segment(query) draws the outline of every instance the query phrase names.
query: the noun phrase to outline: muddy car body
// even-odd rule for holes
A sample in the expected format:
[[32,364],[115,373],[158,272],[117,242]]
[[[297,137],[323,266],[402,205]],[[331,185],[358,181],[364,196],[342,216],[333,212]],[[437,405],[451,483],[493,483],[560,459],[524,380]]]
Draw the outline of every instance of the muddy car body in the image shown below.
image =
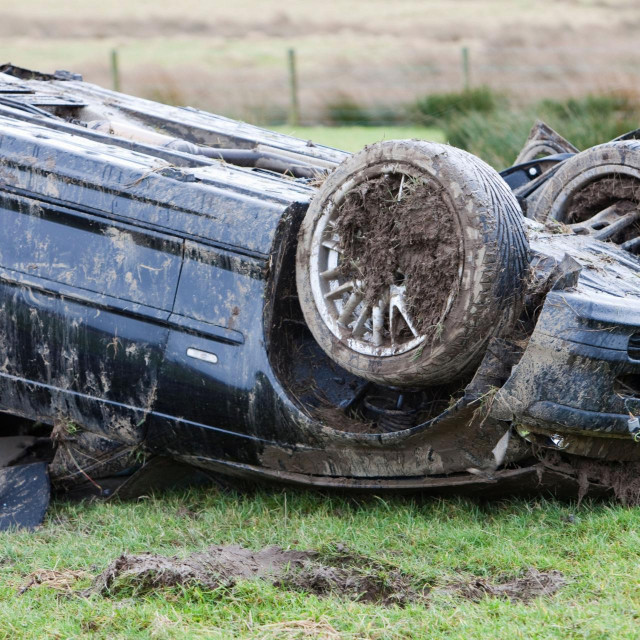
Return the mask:
[[[631,461],[637,458],[634,415],[640,408],[640,269],[631,235],[597,237],[604,227],[627,228],[635,221],[633,196],[608,193],[600,208],[609,217],[595,230],[587,226],[601,211],[576,221],[551,209],[579,183],[562,168],[582,155],[541,127],[532,135],[534,158],[524,158],[500,177],[483,163],[450,147],[408,141],[380,144],[356,156],[191,109],[166,106],[101,89],[65,72],[47,76],[5,65],[0,80],[0,410],[47,426],[48,471],[56,486],[67,488],[134,471],[154,456],[170,457],[208,471],[306,485],[368,489],[475,488],[482,493],[499,483],[515,490],[543,482],[549,488],[576,479],[569,466],[542,464],[532,454],[539,448],[596,459]],[[418,303],[405,295],[413,274],[401,260],[384,292],[368,292],[338,269],[341,253],[318,224],[344,224],[333,216],[356,189],[395,179],[394,207],[417,183],[452,212],[469,209],[458,221],[458,288],[445,301],[447,312],[466,301],[456,326],[446,319],[421,328],[409,313]],[[626,173],[634,181],[635,140],[612,142],[597,178]],[[521,211],[540,220],[559,219],[555,230],[523,217]],[[24,427],[5,435],[30,435]],[[359,179],[358,161],[369,174]]]

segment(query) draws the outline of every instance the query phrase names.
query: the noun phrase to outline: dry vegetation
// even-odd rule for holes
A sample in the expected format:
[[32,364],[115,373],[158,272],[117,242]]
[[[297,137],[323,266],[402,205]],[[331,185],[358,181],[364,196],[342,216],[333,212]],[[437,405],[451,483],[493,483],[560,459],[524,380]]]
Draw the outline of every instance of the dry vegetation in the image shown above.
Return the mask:
[[33,0],[25,3],[5,4],[0,10],[0,60],[42,69],[67,68],[83,73],[88,80],[109,86],[109,51],[116,46],[120,52],[124,91],[179,103],[186,103],[245,118],[267,120],[285,111],[287,103],[286,49],[294,46],[298,53],[303,115],[306,120],[317,120],[327,102],[346,95],[363,105],[405,103],[430,92],[456,90],[462,86],[461,47],[470,47],[473,83],[507,91],[525,101],[546,98],[635,89],[640,71],[636,58],[636,34],[640,19],[640,6],[633,0],[395,0],[330,0],[324,3],[239,0],[230,3],[187,0],[181,2],[105,0],[98,5],[80,0],[53,2]]

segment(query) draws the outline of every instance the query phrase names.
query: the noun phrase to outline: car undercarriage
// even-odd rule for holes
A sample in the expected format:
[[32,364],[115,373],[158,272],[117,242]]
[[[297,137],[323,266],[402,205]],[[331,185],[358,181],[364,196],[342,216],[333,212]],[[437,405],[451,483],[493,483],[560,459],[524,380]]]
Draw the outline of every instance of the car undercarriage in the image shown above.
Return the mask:
[[172,475],[183,479],[203,473],[295,485],[358,490],[463,492],[482,496],[546,491],[565,496],[609,495],[636,500],[635,466],[640,450],[640,146],[635,132],[581,152],[541,122],[536,124],[514,165],[499,174],[473,155],[446,145],[416,140],[385,141],[352,154],[189,108],[173,107],[101,89],[68,72],[43,74],[5,65],[0,70],[0,400],[5,451],[0,486],[5,506],[0,526],[36,524],[45,512],[51,484],[57,491],[130,495]]

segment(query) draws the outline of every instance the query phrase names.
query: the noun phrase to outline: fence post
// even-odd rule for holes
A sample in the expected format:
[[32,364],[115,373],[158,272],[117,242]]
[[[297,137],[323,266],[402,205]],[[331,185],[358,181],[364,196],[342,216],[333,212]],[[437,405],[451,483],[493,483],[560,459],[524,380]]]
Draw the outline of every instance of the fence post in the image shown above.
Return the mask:
[[462,66],[463,74],[464,90],[467,91],[470,89],[470,70],[469,55],[469,51],[468,47],[462,47]]
[[111,64],[112,85],[114,91],[120,91],[120,80],[119,67],[118,52],[116,49],[112,49],[110,58]]
[[288,51],[288,65],[290,94],[290,103],[289,124],[292,126],[298,126],[300,121],[299,113],[298,84],[296,66],[296,54],[294,49],[290,48]]

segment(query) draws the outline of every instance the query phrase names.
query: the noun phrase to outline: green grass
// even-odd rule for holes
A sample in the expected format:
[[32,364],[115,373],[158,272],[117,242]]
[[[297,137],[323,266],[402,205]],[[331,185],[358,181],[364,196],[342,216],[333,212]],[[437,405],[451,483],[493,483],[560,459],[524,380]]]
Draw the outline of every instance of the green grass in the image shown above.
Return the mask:
[[[601,504],[570,505],[546,500],[498,502],[484,506],[461,499],[437,500],[394,497],[355,499],[302,492],[262,491],[251,494],[223,493],[211,488],[148,498],[135,503],[75,504],[54,501],[44,526],[34,533],[16,532],[2,534],[0,562],[0,638],[132,638],[284,638],[305,637],[328,638],[636,638],[640,615],[640,509]],[[231,589],[206,592],[198,588],[166,589],[135,597],[125,594],[112,597],[71,598],[45,586],[35,586],[18,596],[30,573],[44,569],[87,571],[87,577],[77,582],[78,589],[122,552],[152,552],[182,555],[217,544],[238,543],[255,549],[271,544],[306,549],[341,543],[356,552],[392,563],[422,579],[442,584],[461,578],[519,575],[532,565],[540,570],[557,569],[564,573],[569,583],[555,595],[524,605],[488,597],[477,604],[444,593],[434,596],[429,607],[413,604],[404,609],[362,604],[286,591],[260,582],[242,583]],[[304,637],[301,628],[316,630]]]
[[425,122],[437,124],[450,144],[467,150],[480,157],[500,171],[512,164],[525,142],[532,125],[538,119],[544,121],[581,150],[609,141],[640,126],[640,104],[626,96],[613,94],[598,96],[588,95],[578,99],[560,100],[545,100],[525,107],[513,105],[503,96],[495,95],[485,88],[476,96],[463,93],[436,95],[417,103],[415,116]]
[[286,125],[268,128],[305,139],[309,139],[316,143],[338,148],[347,151],[355,152],[361,150],[365,145],[382,140],[414,138],[439,142],[444,142],[444,135],[441,130],[433,127],[407,126],[354,126],[332,127],[294,127]]

